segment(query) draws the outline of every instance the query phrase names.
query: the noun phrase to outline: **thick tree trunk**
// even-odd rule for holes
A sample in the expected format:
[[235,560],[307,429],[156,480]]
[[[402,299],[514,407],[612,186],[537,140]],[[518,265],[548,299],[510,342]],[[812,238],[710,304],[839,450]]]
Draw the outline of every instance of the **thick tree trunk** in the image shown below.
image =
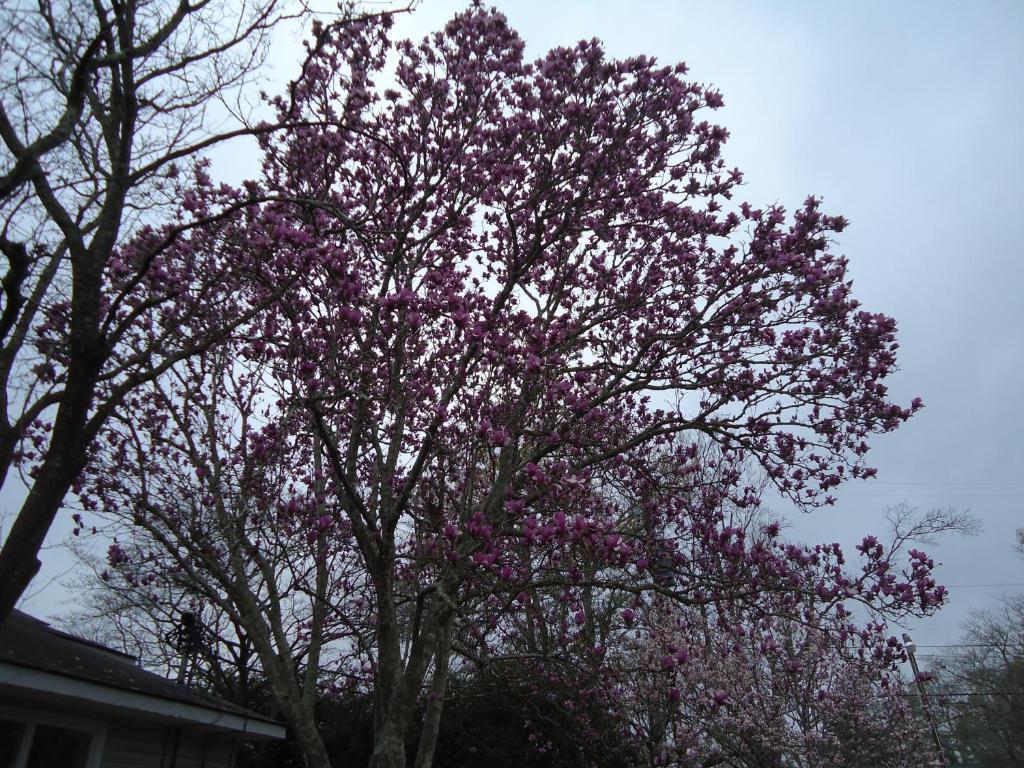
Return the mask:
[[374,749],[367,768],[405,768],[406,764],[405,743],[404,737],[405,723],[401,721],[399,713],[395,712],[386,717],[375,734]]
[[420,740],[415,760],[414,768],[431,768],[436,750],[444,701],[448,678],[450,649],[453,629],[449,624],[443,631],[434,655],[434,670],[425,710]]
[[92,397],[92,389],[90,385],[82,403],[71,403],[71,416],[63,416],[59,411],[49,451],[9,532],[0,551],[0,623],[6,620],[40,568],[38,553],[71,485],[84,465],[85,447],[80,444],[86,416]]
[[282,658],[272,649],[265,628],[255,626],[254,640],[277,706],[289,727],[292,735],[303,756],[306,768],[331,768],[331,763],[324,743],[316,725],[314,697],[304,697],[296,678],[293,664],[286,658]]
[[435,595],[423,606],[414,625],[410,646],[403,663],[393,601],[387,596],[383,596],[378,603],[378,666],[375,682],[378,688],[375,701],[375,736],[374,749],[369,768],[406,768],[405,744],[406,730],[418,703],[423,681],[432,658],[444,645],[445,665],[447,661],[448,632],[454,617]]
[[287,718],[292,734],[302,753],[306,768],[331,768],[331,762],[322,739],[316,727],[315,718],[304,713],[300,713],[296,718]]
[[[116,239],[118,218],[116,222],[102,221],[89,248],[85,249],[80,240],[78,247],[72,249],[71,311],[68,338],[68,361],[66,382],[54,419],[52,435],[31,487],[0,553],[0,623],[6,620],[40,567],[38,553],[70,487],[84,466],[90,438],[85,434],[90,411],[94,401],[97,378],[109,353],[100,342],[102,267]],[[123,192],[115,176],[109,185],[107,204],[120,216],[121,203],[111,201]]]
[[374,747],[368,768],[406,768],[405,741],[406,719],[402,687],[403,667],[399,633],[394,608],[389,594],[379,598],[377,631],[378,645],[378,663],[375,675],[374,726]]

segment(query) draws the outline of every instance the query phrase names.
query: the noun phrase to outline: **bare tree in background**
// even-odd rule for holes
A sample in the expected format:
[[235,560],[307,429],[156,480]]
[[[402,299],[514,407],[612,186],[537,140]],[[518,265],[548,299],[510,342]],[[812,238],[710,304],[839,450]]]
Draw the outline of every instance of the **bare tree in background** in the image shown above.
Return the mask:
[[1000,609],[974,612],[965,627],[958,646],[937,663],[937,699],[944,717],[949,723],[947,729],[958,764],[991,766],[998,768],[1021,765],[1024,760],[1024,708],[1021,703],[1024,692],[1024,596],[1018,595],[1005,599]]
[[[119,579],[103,579],[99,576],[106,563],[84,548],[75,547],[74,552],[81,566],[79,576],[65,585],[76,595],[67,612],[57,618],[57,623],[68,631],[134,656],[145,666],[166,677],[173,678],[185,664],[188,679],[197,686],[231,702],[252,709],[260,709],[267,699],[264,679],[250,639],[231,617],[175,579],[142,583]],[[195,617],[197,641],[188,648],[182,647],[182,617],[187,614]]]
[[[37,552],[85,462],[91,442],[109,416],[121,408],[135,387],[228,334],[241,320],[226,313],[181,343],[152,325],[164,322],[188,326],[189,316],[155,322],[154,309],[180,302],[183,292],[190,292],[194,309],[218,301],[212,290],[223,275],[206,268],[190,286],[165,278],[163,288],[138,300],[136,289],[159,271],[161,253],[195,228],[243,207],[239,194],[183,220],[166,217],[167,203],[180,201],[184,186],[177,170],[220,142],[284,127],[250,122],[238,108],[265,61],[272,31],[282,22],[306,18],[309,9],[299,0],[9,0],[0,9],[0,251],[4,257],[0,293],[0,488],[17,487],[19,473],[27,490],[0,552],[0,622],[8,615],[40,567]],[[117,253],[126,238],[163,222],[164,227],[125,263]],[[333,24],[349,23],[352,12],[339,15]]]
[[[963,626],[963,632],[956,645],[937,659],[934,665],[938,703],[957,765],[982,765],[1000,768],[1021,765],[1024,760],[1024,616],[1024,593],[1003,597],[999,608],[973,611]],[[1017,548],[1024,556],[1024,527],[1017,530]]]

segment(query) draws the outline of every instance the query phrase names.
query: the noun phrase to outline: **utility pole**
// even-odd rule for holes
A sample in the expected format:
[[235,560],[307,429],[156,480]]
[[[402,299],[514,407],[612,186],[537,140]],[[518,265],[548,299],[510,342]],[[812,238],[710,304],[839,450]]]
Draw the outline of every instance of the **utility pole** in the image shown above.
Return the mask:
[[940,763],[943,768],[948,768],[949,764],[941,740],[940,735],[931,711],[923,680],[921,676],[916,658],[916,645],[908,633],[903,633],[902,638],[904,646],[907,651],[921,699],[922,707],[929,725],[940,759]]
[[191,611],[182,611],[180,619],[180,624],[171,634],[175,640],[180,656],[179,668],[176,681],[181,684],[189,684],[191,680],[192,667],[191,663],[194,655],[198,652],[201,634],[196,614]]

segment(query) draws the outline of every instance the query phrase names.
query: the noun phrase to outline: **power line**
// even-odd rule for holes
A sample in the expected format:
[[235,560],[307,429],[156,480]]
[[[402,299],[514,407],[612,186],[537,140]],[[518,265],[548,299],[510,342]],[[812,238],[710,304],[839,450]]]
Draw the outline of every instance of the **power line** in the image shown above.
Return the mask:
[[934,498],[1024,498],[1024,493],[975,493],[967,491],[960,493],[918,493],[914,492],[908,493],[893,491],[894,492],[880,493],[858,494],[846,493],[842,493],[842,499],[861,498],[880,498],[904,496]]
[[950,644],[916,644],[917,647],[936,648],[976,647],[988,648],[991,647],[1001,648],[1006,647],[1024,647],[1024,643],[1011,643],[1007,644],[995,643],[954,643]]
[[1010,486],[1019,485],[1024,486],[1024,482],[1020,481],[940,481],[882,480],[878,480],[870,479],[871,484],[886,485],[908,485],[931,486],[980,486],[984,485],[993,486],[1001,486],[1005,485]]
[[[1013,690],[1007,691],[1003,690],[983,691],[966,690],[950,691],[941,691],[931,690],[928,695],[937,698],[944,696],[1024,696],[1024,690]],[[906,696],[915,696],[920,694],[907,692],[902,695]]]
[[964,589],[967,588],[991,588],[1014,587],[1024,587],[1024,583],[999,583],[995,584],[968,584],[942,585],[948,588]]

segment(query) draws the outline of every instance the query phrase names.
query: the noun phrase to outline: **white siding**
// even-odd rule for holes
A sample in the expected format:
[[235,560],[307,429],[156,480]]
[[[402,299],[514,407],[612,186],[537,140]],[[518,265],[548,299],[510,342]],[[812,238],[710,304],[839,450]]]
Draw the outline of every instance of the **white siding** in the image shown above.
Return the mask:
[[228,734],[206,733],[186,727],[181,727],[175,760],[172,765],[175,740],[179,732],[175,725],[153,725],[127,721],[112,721],[108,728],[105,748],[101,764],[102,768],[230,768],[234,740]]
[[109,723],[104,753],[101,763],[102,768],[169,768],[161,765],[162,754],[165,742],[170,735],[170,727],[144,724],[128,721],[116,720]]

